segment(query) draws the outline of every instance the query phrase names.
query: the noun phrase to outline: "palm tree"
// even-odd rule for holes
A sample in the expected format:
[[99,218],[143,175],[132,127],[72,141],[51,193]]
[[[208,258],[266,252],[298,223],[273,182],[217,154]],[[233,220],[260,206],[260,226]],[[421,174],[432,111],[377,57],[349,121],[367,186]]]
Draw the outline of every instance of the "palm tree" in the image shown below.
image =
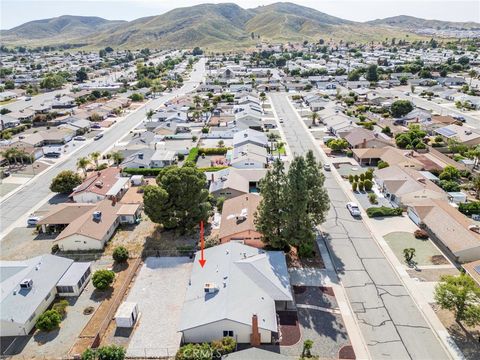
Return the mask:
[[119,152],[112,152],[111,155],[111,157],[114,162],[114,164],[118,166],[124,159],[124,156]]
[[312,125],[316,125],[316,120],[318,119],[319,115],[315,110],[310,116],[310,117],[312,120]]
[[151,121],[152,118],[155,113],[151,108],[146,114],[146,117],[148,121]]
[[265,93],[263,92],[261,92],[260,95],[260,99],[262,102],[262,110],[264,110],[264,104],[267,98]]
[[200,96],[199,95],[195,95],[193,99],[193,101],[195,105],[196,109],[197,108],[200,106],[201,100]]
[[82,169],[84,173],[85,178],[87,173],[87,168],[90,163],[90,160],[86,157],[82,157],[77,160],[77,169]]
[[94,161],[96,169],[98,169],[99,165],[99,159],[101,155],[100,152],[97,151],[92,153],[91,152],[90,156],[93,161]]
[[469,88],[471,88],[472,82],[473,79],[478,75],[476,71],[476,70],[473,69],[469,71],[470,81]]

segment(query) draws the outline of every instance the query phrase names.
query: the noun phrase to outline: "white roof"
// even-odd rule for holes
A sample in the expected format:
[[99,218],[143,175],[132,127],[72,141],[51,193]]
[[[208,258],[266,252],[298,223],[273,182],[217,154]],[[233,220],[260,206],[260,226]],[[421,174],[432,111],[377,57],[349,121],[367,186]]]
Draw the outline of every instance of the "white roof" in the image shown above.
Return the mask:
[[85,273],[91,266],[91,262],[74,262],[61,278],[57,284],[59,286],[75,286]]
[[[229,242],[205,250],[205,257],[207,261],[203,269],[198,263],[199,253],[197,253],[184,303],[180,325],[180,332],[186,330],[225,319],[244,324],[251,325],[253,314],[257,314],[260,328],[277,332],[277,321],[275,307],[275,301],[293,301],[285,258],[283,252],[277,251],[266,251],[234,242]],[[204,288],[206,283],[213,283],[219,288],[215,293],[205,293]]]
[[115,315],[115,318],[130,318],[132,314],[137,306],[137,303],[133,302],[123,302],[119,307]]

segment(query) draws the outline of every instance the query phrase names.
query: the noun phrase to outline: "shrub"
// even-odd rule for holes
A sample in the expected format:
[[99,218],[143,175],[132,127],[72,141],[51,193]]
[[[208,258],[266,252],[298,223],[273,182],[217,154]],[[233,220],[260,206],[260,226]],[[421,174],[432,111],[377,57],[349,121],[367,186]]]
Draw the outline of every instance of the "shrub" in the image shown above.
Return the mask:
[[123,360],[125,357],[125,349],[122,347],[114,345],[108,345],[110,346],[105,346],[94,349],[87,349],[82,353],[81,360]]
[[56,303],[52,306],[52,310],[54,310],[58,312],[62,318],[65,316],[67,306],[69,306],[69,302],[67,300],[63,299]]
[[458,182],[450,180],[440,180],[440,182],[439,184],[442,189],[447,192],[456,192],[460,191],[460,185]]
[[372,180],[373,178],[373,169],[371,168],[367,170],[365,174],[365,179]]
[[136,102],[140,102],[144,100],[144,96],[142,94],[138,93],[134,93],[129,97],[132,101]]
[[352,174],[351,173],[348,177],[349,182],[352,183],[354,182],[354,178]]
[[468,216],[470,216],[474,214],[480,214],[480,201],[473,201],[475,202],[461,203],[459,205],[459,211]]
[[429,237],[428,233],[425,230],[421,229],[416,229],[414,233],[414,237],[418,239],[428,239]]
[[129,175],[136,175],[153,176],[157,176],[161,172],[162,168],[124,168],[122,172]]
[[[214,351],[209,343],[203,343],[201,344],[187,344],[180,347],[175,356],[175,360],[212,360],[213,356],[218,357],[222,354],[214,354]],[[89,360],[91,359],[86,359]]]
[[302,242],[298,247],[298,254],[300,258],[311,258],[315,255],[314,246],[312,242]]
[[360,180],[363,181],[365,180],[365,174],[363,173],[362,172],[359,176]]
[[57,253],[60,249],[58,244],[54,244],[51,249],[51,253],[53,254]]
[[380,160],[377,165],[378,170],[379,169],[382,169],[387,167],[389,166],[388,162],[387,162]]
[[364,187],[366,191],[371,191],[373,186],[373,182],[369,179],[365,179],[363,183],[364,183]]
[[369,202],[372,204],[376,204],[378,203],[377,199],[377,195],[374,193],[370,193],[368,196]]
[[358,183],[357,182],[353,182],[352,185],[352,191],[355,191],[353,192],[357,191],[358,185]]
[[216,206],[219,212],[222,212],[224,201],[225,203],[225,197],[221,196],[216,199]]
[[355,174],[354,177],[355,182],[358,182],[359,181],[359,177],[358,174]]
[[95,288],[100,290],[104,290],[106,289],[112,284],[115,277],[115,273],[113,271],[109,270],[98,270],[93,274],[92,278],[92,282]]
[[36,322],[36,326],[39,330],[44,331],[51,331],[59,326],[60,323],[62,318],[60,314],[55,310],[48,310],[41,314],[40,316]]
[[127,261],[129,257],[129,253],[127,249],[126,248],[122,246],[119,246],[115,248],[113,252],[113,259],[118,263],[122,263]]
[[403,212],[401,208],[391,208],[382,206],[380,207],[371,207],[366,210],[368,216],[372,218],[377,217],[397,216],[401,216]]
[[236,342],[234,338],[232,337],[224,337],[223,339],[214,341],[210,344],[214,352],[214,357],[219,354],[224,355],[234,352],[236,348]]
[[364,191],[364,183],[363,181],[359,181],[358,184],[358,189],[360,192]]
[[200,148],[198,149],[199,153],[206,155],[225,155],[228,151],[228,149],[224,147],[225,148]]
[[177,157],[179,161],[183,161],[185,159],[185,155],[182,153],[178,153]]

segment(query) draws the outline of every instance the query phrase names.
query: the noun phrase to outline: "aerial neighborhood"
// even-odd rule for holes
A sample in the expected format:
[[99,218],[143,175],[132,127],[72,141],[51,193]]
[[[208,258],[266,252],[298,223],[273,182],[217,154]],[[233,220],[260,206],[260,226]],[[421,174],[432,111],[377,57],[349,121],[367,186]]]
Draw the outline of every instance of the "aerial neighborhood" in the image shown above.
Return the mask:
[[[21,32],[6,31],[0,50],[0,214],[0,316],[1,357],[7,359],[202,359],[480,359],[480,50],[479,25],[459,27],[424,26],[369,41],[320,38],[267,39],[255,31],[247,33],[248,46],[241,47],[183,43],[163,45],[122,45],[64,45],[55,34],[42,47],[8,41]],[[110,31],[117,36],[125,21],[89,25],[91,31]],[[213,8],[233,11],[234,3],[193,7],[206,20]],[[281,14],[316,10],[281,2],[272,7]],[[256,9],[255,21],[271,5]]]

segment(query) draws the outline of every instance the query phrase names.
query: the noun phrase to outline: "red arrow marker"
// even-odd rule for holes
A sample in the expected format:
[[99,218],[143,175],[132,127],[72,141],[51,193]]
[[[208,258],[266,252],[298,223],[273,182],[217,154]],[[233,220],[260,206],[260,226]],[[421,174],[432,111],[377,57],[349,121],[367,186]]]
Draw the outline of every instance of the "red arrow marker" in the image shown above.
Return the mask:
[[203,268],[206,262],[206,259],[204,259],[204,232],[203,221],[201,221],[200,224],[200,231],[201,249],[201,258],[199,261],[201,267]]

